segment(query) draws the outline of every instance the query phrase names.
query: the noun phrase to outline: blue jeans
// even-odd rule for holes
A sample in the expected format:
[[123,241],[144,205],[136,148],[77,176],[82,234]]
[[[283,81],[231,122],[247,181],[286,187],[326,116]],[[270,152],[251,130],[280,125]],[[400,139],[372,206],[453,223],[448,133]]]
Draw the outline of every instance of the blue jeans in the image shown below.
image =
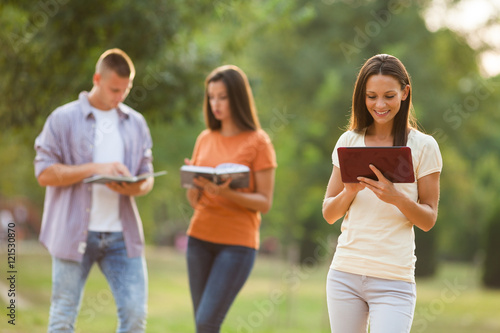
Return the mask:
[[[144,257],[128,258],[122,232],[88,232],[87,247],[81,263],[73,261],[64,260],[53,257],[52,278],[52,296],[48,332],[73,332],[76,318],[80,309],[84,286],[91,268],[95,262],[99,265],[101,272],[105,275],[116,303],[119,320],[117,332],[144,332],[146,324],[147,304],[147,271]],[[98,297],[83,308],[86,320],[91,320],[111,301],[109,297]],[[105,296],[105,292],[100,295]]]
[[248,247],[217,244],[189,237],[187,252],[187,258],[190,289],[194,310],[197,333],[218,333],[222,323],[231,305],[250,274],[256,257],[256,250]]

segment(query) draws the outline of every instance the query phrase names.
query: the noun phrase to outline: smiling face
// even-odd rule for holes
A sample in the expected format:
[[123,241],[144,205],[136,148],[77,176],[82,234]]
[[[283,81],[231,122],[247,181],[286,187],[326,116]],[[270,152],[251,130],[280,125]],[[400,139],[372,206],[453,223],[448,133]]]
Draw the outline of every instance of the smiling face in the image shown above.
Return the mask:
[[401,84],[393,76],[378,74],[370,76],[366,82],[366,90],[365,101],[366,107],[371,116],[373,117],[375,124],[392,126],[395,117],[399,111],[401,106],[401,101],[405,100],[408,96],[409,89],[408,85],[401,89]]
[[213,81],[208,84],[207,90],[207,94],[211,110],[211,111],[216,119],[222,122],[231,119],[231,113],[230,102],[226,87],[222,79],[217,81]]

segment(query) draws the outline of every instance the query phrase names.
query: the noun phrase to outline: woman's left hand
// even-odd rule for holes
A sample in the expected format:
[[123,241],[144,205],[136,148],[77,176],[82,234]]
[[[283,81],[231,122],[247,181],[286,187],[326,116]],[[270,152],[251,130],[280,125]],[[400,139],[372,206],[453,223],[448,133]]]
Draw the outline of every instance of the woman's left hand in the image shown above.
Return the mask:
[[396,204],[397,200],[402,197],[402,193],[397,190],[392,182],[387,179],[374,165],[369,165],[370,169],[374,172],[378,179],[378,181],[374,180],[364,177],[358,177],[358,180],[374,193],[379,199],[387,203],[392,204]]

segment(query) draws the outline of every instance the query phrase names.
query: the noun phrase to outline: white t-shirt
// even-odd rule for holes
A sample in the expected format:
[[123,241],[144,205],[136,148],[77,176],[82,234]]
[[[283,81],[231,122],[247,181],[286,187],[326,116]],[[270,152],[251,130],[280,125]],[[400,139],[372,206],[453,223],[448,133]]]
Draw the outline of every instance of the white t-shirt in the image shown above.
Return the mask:
[[[93,159],[93,163],[124,162],[124,144],[118,127],[119,121],[119,117],[116,109],[104,111],[92,107],[92,111],[96,120],[95,129]],[[89,230],[93,231],[108,232],[117,232],[122,231],[122,226],[119,215],[119,200],[120,196],[118,193],[111,190],[105,185],[101,184],[92,184],[92,202],[90,216]]]
[[[332,269],[355,274],[402,281],[415,282],[414,274],[416,258],[414,253],[415,247],[413,226],[396,206],[383,202],[370,190],[365,188],[357,194],[343,220],[336,250],[331,266]],[[442,171],[442,159],[437,142],[430,136],[412,129],[409,134],[407,145],[411,148],[414,171],[416,179],[414,183],[408,184],[397,183],[393,185],[399,190],[416,202],[418,198],[417,180],[427,175]],[[333,165],[339,167],[337,147],[346,147],[365,146],[365,133],[356,133],[351,130],[341,135],[332,154]]]

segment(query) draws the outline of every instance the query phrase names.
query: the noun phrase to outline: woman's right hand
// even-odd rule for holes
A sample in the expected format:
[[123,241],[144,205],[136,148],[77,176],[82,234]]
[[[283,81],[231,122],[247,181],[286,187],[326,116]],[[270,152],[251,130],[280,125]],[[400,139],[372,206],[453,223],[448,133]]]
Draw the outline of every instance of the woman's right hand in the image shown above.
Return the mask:
[[325,219],[330,225],[334,223],[345,215],[358,192],[364,189],[365,185],[361,183],[344,183],[342,182],[340,169],[336,166],[333,166],[332,174],[329,181],[325,195],[325,198],[323,202],[322,212]]
[[347,193],[353,193],[357,194],[357,193],[365,188],[365,186],[363,183],[359,182],[357,183],[344,183],[344,186]]
[[[197,188],[188,188],[186,194],[188,201],[192,208],[195,208],[201,196],[201,189]],[[185,158],[184,160],[184,164],[187,165],[192,165],[192,163],[190,159],[189,158]]]

